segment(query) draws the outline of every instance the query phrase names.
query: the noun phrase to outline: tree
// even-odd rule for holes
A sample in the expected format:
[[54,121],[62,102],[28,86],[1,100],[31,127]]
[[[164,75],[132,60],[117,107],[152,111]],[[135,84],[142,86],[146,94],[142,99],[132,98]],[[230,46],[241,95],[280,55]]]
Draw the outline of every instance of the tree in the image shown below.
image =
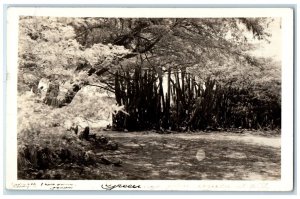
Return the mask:
[[[268,35],[264,27],[268,24],[268,19],[261,18],[249,19],[244,18],[214,19],[149,19],[139,18],[135,19],[93,18],[62,18],[40,17],[24,17],[20,19],[20,69],[35,67],[43,68],[44,74],[39,75],[56,76],[64,81],[74,78],[72,69],[76,69],[79,72],[89,67],[89,77],[94,73],[100,76],[102,72],[113,66],[118,65],[120,61],[128,62],[128,58],[136,58],[131,60],[131,64],[137,61],[135,59],[143,59],[149,67],[174,67],[181,66],[185,68],[191,66],[200,68],[204,68],[213,61],[222,64],[233,56],[246,62],[250,62],[249,56],[244,53],[253,47],[247,40],[247,34],[245,34],[245,28],[253,32],[253,36],[259,39],[265,39]],[[87,78],[83,76],[80,78]]]
[[[89,48],[84,48],[76,39],[76,35],[73,27],[67,24],[68,20],[64,18],[36,17],[20,17],[19,64],[19,91],[22,92],[32,88],[36,89],[38,82],[42,77],[46,77],[51,80],[56,82],[62,86],[66,81],[73,83],[64,85],[68,85],[66,98],[68,98],[67,102],[70,103],[82,86],[91,84],[92,85],[102,81],[91,76],[93,70],[99,77],[107,69],[105,68],[113,67],[115,60],[128,53],[123,47],[117,46],[99,44],[95,44]],[[25,85],[27,88],[22,89]]]
[[[19,75],[20,87],[37,85],[38,80],[42,77],[47,77],[61,86],[66,86],[66,92],[61,98],[63,103],[70,104],[80,89],[88,85],[102,88],[112,92],[121,91],[117,82],[122,79],[124,92],[143,92],[139,88],[143,77],[147,79],[147,84],[152,84],[154,89],[159,93],[157,101],[163,110],[170,109],[171,92],[177,93],[176,100],[184,104],[191,102],[192,96],[188,97],[190,101],[185,101],[185,93],[193,91],[193,86],[199,89],[203,86],[207,87],[210,83],[207,79],[214,81],[221,85],[227,85],[253,89],[253,92],[262,92],[266,87],[264,83],[257,81],[264,79],[269,74],[274,65],[265,60],[259,60],[248,52],[256,47],[251,40],[267,40],[269,34],[266,29],[271,18],[154,18],[62,18],[40,17],[20,17],[20,40],[19,59],[20,71]],[[182,105],[177,104],[177,112]],[[166,78],[168,87],[165,91]],[[131,90],[134,83],[136,90]],[[176,92],[172,91],[171,87],[175,88]],[[185,79],[189,86],[185,86]],[[274,78],[275,83],[278,79]]]

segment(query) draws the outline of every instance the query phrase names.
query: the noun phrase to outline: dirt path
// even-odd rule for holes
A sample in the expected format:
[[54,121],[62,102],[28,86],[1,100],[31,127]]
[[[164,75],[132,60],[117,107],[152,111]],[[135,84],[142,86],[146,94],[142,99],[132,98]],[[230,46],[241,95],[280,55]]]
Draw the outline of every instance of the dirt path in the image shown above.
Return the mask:
[[128,133],[110,132],[101,132],[101,134],[109,137],[119,143],[119,151],[111,152],[104,154],[108,157],[120,158],[123,162],[122,167],[111,167],[96,178],[98,179],[108,175],[108,179],[141,179],[150,180],[154,179],[158,180],[167,179],[194,179],[199,180],[203,179],[214,180],[273,180],[280,179],[281,164],[280,151],[280,137],[266,137],[255,135],[247,134],[219,133],[215,134],[211,133],[203,134],[173,134],[163,135],[150,132],[132,132]]
[[148,138],[157,138],[166,139],[171,137],[172,138],[176,138],[188,140],[206,139],[213,140],[224,140],[231,141],[233,140],[246,143],[251,144],[263,146],[267,146],[276,148],[280,148],[281,146],[281,140],[280,136],[277,136],[269,137],[257,135],[253,135],[250,133],[239,134],[233,133],[219,133],[213,134],[215,133],[189,134],[184,133],[170,134],[161,134],[150,132],[132,132],[128,133],[112,132],[106,133],[108,132],[102,132],[100,133],[111,137],[116,137],[137,138],[143,138],[141,137]]

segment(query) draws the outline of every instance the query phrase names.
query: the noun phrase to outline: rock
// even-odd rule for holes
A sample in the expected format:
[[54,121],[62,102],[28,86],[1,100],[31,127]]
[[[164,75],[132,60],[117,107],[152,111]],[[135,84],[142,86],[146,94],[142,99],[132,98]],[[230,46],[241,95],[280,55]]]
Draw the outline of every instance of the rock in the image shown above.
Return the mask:
[[115,166],[119,166],[117,167],[121,166],[122,162],[120,159],[109,158],[102,156],[101,155],[100,162],[101,163],[107,165],[111,165],[111,164]]
[[122,161],[119,159],[115,160],[112,161],[112,162],[114,166],[118,166],[118,167],[122,166]]
[[79,139],[83,140],[82,139],[88,140],[89,136],[89,131],[90,131],[88,126],[84,128],[84,130],[79,133]]
[[88,163],[94,163],[96,158],[96,156],[93,152],[93,151],[90,150],[90,151],[85,152],[84,155],[84,161]]
[[101,144],[105,145],[109,142],[108,138],[104,137],[106,136],[101,135],[101,136],[97,138],[97,141]]
[[110,161],[106,158],[105,157],[101,157],[100,160],[101,163],[107,165],[111,164],[111,161]]
[[116,142],[110,141],[109,141],[106,146],[107,149],[110,150],[117,150],[118,148],[118,144]]
[[96,139],[96,134],[90,134],[90,138]]

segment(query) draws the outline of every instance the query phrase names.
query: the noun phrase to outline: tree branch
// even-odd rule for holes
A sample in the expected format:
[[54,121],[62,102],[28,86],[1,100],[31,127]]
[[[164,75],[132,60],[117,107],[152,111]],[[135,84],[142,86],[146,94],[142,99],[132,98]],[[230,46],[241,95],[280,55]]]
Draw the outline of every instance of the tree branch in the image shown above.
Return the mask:
[[113,92],[115,91],[110,88],[99,85],[91,84],[87,84],[88,86],[92,86],[102,88],[102,89],[115,93]]

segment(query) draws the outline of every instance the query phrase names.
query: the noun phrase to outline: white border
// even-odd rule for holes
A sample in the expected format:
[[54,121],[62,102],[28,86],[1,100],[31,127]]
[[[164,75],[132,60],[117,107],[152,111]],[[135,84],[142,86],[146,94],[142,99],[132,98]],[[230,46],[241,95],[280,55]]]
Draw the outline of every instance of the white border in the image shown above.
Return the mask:
[[[142,186],[142,190],[177,190],[187,191],[189,190],[200,191],[291,191],[293,186],[293,114],[293,77],[293,46],[293,13],[291,9],[269,8],[271,9],[261,8],[250,9],[248,8],[239,8],[229,9],[225,8],[219,9],[216,8],[212,9],[191,8],[187,9],[177,8],[168,9],[164,8],[155,9],[151,8],[55,8],[9,8],[7,18],[7,87],[6,106],[7,110],[6,143],[6,188],[11,189],[40,190],[48,190],[52,187],[41,186],[41,183],[50,182],[68,185],[72,187],[72,190],[101,190],[101,185],[110,183],[113,184],[137,184]],[[33,181],[17,180],[17,170],[16,166],[17,148],[16,119],[17,111],[16,107],[17,85],[18,20],[19,15],[50,16],[60,16],[77,17],[81,16],[98,17],[282,17],[282,31],[283,35],[282,52],[282,125],[282,178],[278,181],[210,181],[181,180],[171,181],[167,180],[159,181],[141,181],[137,180],[133,181],[95,181],[89,180],[67,181]]]

